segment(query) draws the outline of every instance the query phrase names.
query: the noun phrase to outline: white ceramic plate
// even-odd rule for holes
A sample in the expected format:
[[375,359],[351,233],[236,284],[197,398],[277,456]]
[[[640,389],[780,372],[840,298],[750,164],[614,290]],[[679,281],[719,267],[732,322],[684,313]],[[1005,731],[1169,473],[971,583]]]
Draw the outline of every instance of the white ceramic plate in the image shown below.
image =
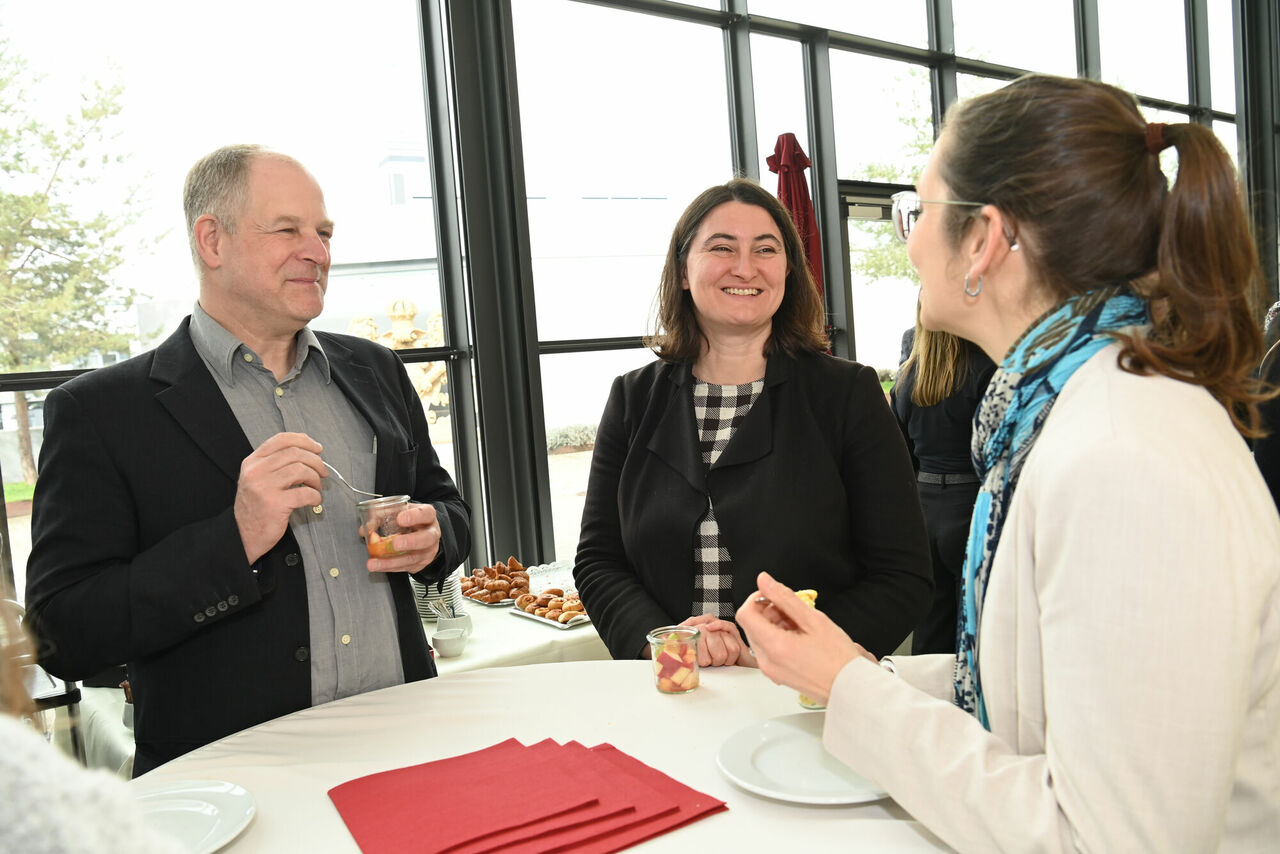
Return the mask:
[[574,618],[567,623],[561,623],[554,621],[517,609],[513,609],[510,613],[517,616],[524,617],[550,627],[558,629],[565,630],[581,625],[587,624],[591,622],[589,617],[585,612]]
[[802,712],[776,718],[753,725],[730,736],[723,744],[717,756],[717,762],[722,772],[734,783],[747,791],[784,801],[808,804],[852,804],[882,799],[888,794],[870,781],[854,772],[826,751],[822,744],[822,731],[826,712]]
[[178,839],[194,854],[211,854],[229,843],[250,823],[256,812],[255,800],[247,790],[233,783],[208,780],[192,780],[163,783],[148,787],[143,783],[138,784],[139,791],[135,797],[148,824],[155,829]]
[[464,605],[472,605],[492,608],[509,607],[514,604],[514,598],[507,598],[495,603],[491,603],[467,597],[464,595],[461,600]]

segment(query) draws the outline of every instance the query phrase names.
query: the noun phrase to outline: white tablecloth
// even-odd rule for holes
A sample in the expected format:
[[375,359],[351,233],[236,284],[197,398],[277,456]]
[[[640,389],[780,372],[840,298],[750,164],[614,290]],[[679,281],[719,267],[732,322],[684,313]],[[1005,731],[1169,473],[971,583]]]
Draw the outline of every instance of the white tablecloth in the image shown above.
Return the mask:
[[[511,614],[511,607],[488,607],[474,603],[466,603],[463,610],[472,617],[473,633],[462,655],[450,658],[436,657],[437,667],[441,675],[482,668],[586,660],[607,660],[610,655],[592,625],[585,624],[562,630]],[[133,749],[132,730],[122,721],[125,708],[123,691],[117,688],[84,688],[81,707],[87,764],[91,767],[103,767],[127,777],[131,774]],[[424,631],[429,639],[435,628],[434,620],[423,620]]]
[[[225,738],[153,770],[132,784],[150,789],[168,781],[207,779],[231,781],[248,789],[257,800],[258,813],[244,833],[226,849],[231,853],[301,851],[311,854],[359,851],[327,794],[330,788],[353,778],[484,748],[512,736],[529,745],[545,738],[611,744],[680,781],[726,801],[730,809],[642,844],[648,851],[935,851],[947,848],[890,800],[851,806],[805,806],[772,800],[740,790],[718,771],[715,754],[727,736],[751,724],[799,711],[794,691],[773,685],[758,671],[738,667],[705,670],[701,688],[683,696],[661,695],[653,688],[651,666],[643,660],[552,664],[473,670],[348,698],[293,714]],[[538,798],[538,792],[521,789],[519,769],[513,769],[510,790],[494,794],[497,802],[512,798]],[[447,804],[423,804],[423,810],[448,809]]]
[[[473,633],[463,653],[454,658],[436,657],[436,665],[441,675],[482,668],[586,660],[606,660],[610,658],[608,651],[592,625],[587,623],[566,630],[512,614],[512,606],[493,607],[467,602],[462,606],[473,622]],[[435,628],[434,620],[423,620],[428,639]]]

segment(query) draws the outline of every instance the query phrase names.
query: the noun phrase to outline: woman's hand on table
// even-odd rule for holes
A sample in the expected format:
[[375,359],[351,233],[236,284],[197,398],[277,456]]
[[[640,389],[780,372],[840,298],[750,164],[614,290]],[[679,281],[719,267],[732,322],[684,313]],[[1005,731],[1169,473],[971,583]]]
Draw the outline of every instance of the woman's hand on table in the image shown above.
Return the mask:
[[698,661],[700,667],[737,665],[751,667],[757,667],[755,658],[734,623],[709,615],[692,616],[680,624],[698,628],[701,633],[698,649]]
[[850,661],[859,656],[876,661],[874,656],[852,640],[823,613],[808,606],[788,587],[776,581],[767,573],[760,573],[757,582],[759,588],[736,613],[736,620],[748,637],[757,665],[773,682],[793,688],[825,705],[836,675]]

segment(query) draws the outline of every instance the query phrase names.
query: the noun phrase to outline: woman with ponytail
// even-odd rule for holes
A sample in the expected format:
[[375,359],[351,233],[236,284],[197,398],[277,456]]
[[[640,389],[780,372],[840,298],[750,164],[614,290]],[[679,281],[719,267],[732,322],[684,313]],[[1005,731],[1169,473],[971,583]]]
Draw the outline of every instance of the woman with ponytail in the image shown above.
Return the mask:
[[[1280,518],[1243,438],[1256,433],[1262,391],[1251,377],[1261,355],[1261,274],[1234,167],[1210,129],[1194,124],[1148,124],[1130,94],[1099,82],[1028,75],[993,93],[962,102],[951,112],[916,192],[895,198],[895,220],[921,278],[921,324],[973,341],[998,364],[975,418],[974,459],[982,482],[973,510],[962,581],[958,654],[875,659],[767,575],[737,616],[764,673],[828,703],[823,741],[830,752],[871,778],[940,837],[959,850],[1269,851],[1280,837]],[[1178,179],[1168,187],[1158,156],[1169,147],[1177,153]]]

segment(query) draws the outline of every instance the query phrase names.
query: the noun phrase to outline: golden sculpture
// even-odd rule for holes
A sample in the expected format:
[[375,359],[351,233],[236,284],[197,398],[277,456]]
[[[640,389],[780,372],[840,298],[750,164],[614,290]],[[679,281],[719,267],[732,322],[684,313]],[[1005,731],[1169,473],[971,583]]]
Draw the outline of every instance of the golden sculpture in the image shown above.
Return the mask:
[[[360,315],[353,318],[348,327],[349,333],[384,345],[392,349],[405,349],[444,346],[442,317],[439,311],[433,313],[427,322],[427,330],[413,326],[418,308],[411,300],[397,299],[388,306],[387,314],[391,321],[391,329],[379,335],[377,322],[370,315]],[[424,406],[428,423],[435,423],[437,416],[433,407],[445,408],[449,406],[446,362],[440,362],[406,364],[407,371]]]

